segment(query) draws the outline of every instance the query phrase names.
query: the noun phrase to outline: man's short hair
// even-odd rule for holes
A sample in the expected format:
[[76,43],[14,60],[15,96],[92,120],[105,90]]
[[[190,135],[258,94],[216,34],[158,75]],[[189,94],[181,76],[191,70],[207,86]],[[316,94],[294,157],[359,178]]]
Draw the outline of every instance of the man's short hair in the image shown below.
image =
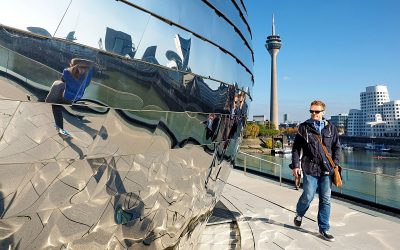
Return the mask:
[[311,102],[310,106],[316,105],[314,106],[320,106],[325,110],[326,105],[325,104],[325,103],[319,100],[313,100],[315,101]]

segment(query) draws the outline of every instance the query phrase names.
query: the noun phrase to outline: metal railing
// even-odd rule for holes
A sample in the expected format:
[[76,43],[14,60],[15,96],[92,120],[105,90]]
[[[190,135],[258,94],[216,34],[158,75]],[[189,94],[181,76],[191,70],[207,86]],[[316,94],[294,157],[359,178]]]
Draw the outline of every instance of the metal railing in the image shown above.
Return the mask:
[[[332,191],[349,197],[352,197],[372,203],[400,210],[400,177],[378,173],[374,173],[365,171],[346,168],[342,168],[342,174],[343,184],[342,188],[332,187]],[[249,154],[242,152],[238,152],[236,159],[236,166],[243,169],[245,173],[249,172],[272,176],[279,180],[280,185],[282,185],[283,181],[290,182],[294,180],[291,169],[288,166],[274,162]]]
[[[245,174],[247,171],[247,166],[248,166],[246,161],[249,156],[250,159],[254,159],[258,160],[258,171],[262,173],[266,173],[262,170],[268,169],[262,167],[262,162],[269,164],[271,164],[273,167],[273,171],[271,172],[275,173],[277,172],[277,168],[279,168],[279,182],[281,186],[282,184],[282,164],[274,163],[276,162],[269,161],[253,155],[242,152],[238,152],[238,155],[236,159],[236,163],[238,160],[238,158],[239,154],[244,155],[244,166],[243,166]],[[250,168],[253,170],[255,169]]]

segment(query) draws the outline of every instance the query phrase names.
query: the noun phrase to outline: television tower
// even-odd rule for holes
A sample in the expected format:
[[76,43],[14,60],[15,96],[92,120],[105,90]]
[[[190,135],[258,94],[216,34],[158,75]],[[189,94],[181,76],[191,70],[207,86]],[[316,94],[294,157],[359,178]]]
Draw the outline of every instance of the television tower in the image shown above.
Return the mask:
[[271,57],[271,88],[270,111],[270,122],[275,125],[275,129],[279,129],[278,112],[278,93],[277,86],[278,88],[276,67],[277,55],[282,45],[281,42],[280,36],[275,34],[275,30],[274,15],[272,17],[272,33],[269,37],[268,35],[265,46],[269,53]]

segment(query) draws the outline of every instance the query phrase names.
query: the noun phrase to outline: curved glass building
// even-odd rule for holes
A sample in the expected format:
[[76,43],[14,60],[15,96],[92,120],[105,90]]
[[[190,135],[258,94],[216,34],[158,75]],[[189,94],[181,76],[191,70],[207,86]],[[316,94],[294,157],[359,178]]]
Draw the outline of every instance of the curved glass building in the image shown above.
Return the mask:
[[251,33],[243,0],[149,0],[95,1],[60,0],[6,1],[0,0],[0,211],[1,217],[0,248],[37,249],[51,248],[62,249],[148,249],[190,249],[195,247],[199,234],[210,216],[232,167],[241,137],[253,86]]

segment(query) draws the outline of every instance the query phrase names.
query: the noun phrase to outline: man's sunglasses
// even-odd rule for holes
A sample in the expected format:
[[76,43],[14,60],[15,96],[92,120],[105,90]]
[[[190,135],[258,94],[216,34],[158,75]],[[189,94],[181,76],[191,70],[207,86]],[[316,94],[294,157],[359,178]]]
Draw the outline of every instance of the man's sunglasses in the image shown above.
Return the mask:
[[314,113],[318,114],[324,111],[325,110],[310,110],[308,111],[312,114]]

